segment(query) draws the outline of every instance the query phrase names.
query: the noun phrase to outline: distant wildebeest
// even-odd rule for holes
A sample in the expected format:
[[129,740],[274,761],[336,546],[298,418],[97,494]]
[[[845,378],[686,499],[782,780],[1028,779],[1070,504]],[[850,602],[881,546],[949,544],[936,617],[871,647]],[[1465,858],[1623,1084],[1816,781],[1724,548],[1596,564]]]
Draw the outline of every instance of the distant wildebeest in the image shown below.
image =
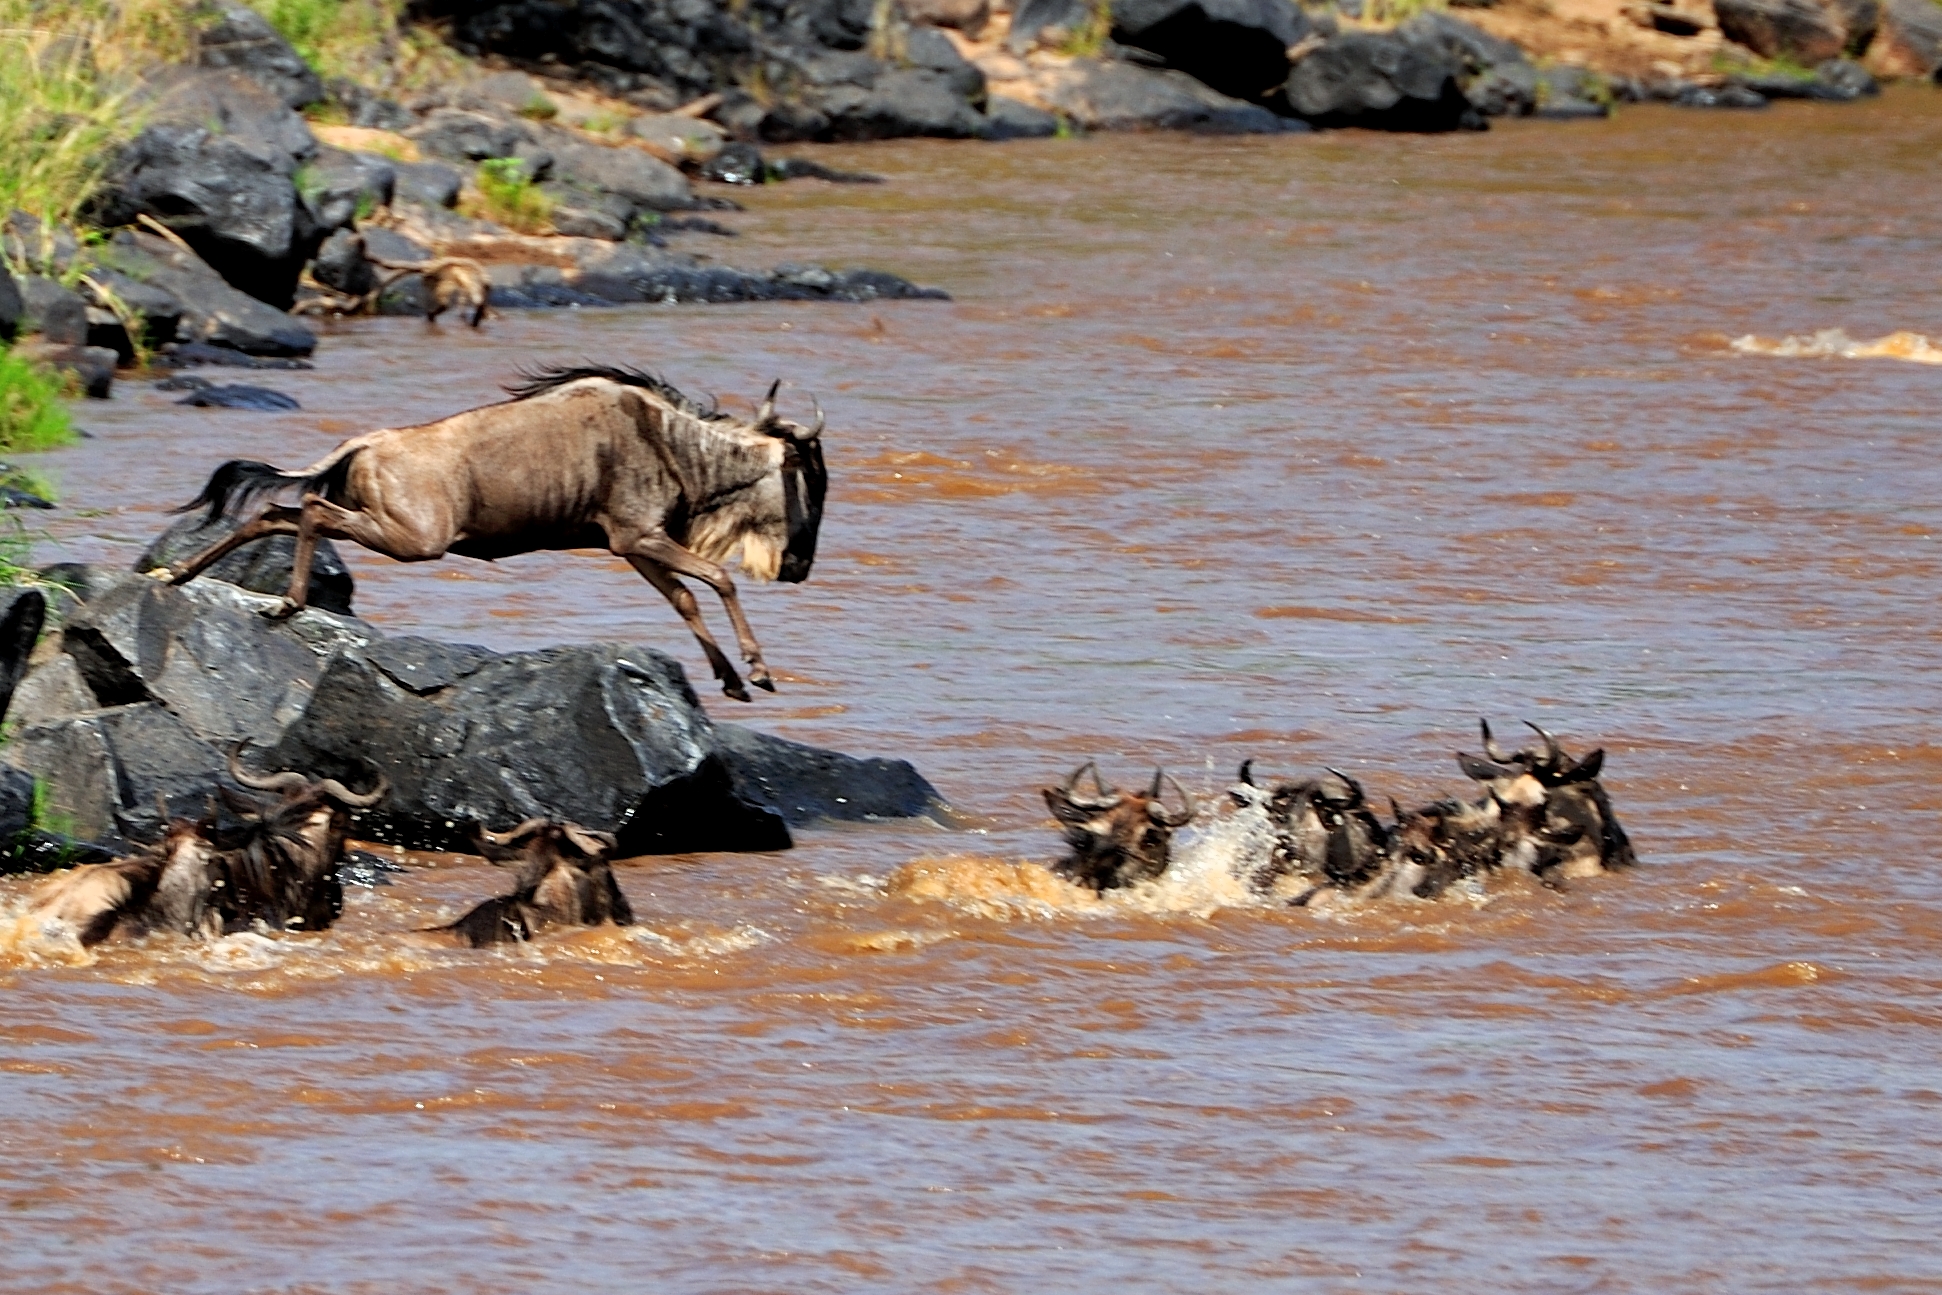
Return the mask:
[[170,583],[181,584],[241,545],[266,535],[297,535],[292,582],[278,614],[290,615],[304,606],[317,536],[344,538],[401,561],[428,561],[453,553],[490,560],[534,551],[600,547],[624,558],[667,598],[692,631],[729,697],[750,700],[737,671],[712,638],[681,575],[701,580],[720,595],[755,686],[775,690],[724,562],[739,550],[742,570],[755,579],[800,582],[811,572],[827,481],[820,441],[822,415],[810,428],[776,417],[774,386],[752,422],[695,402],[654,376],[620,367],[545,369],[512,391],[512,399],[416,427],[379,430],[352,438],[310,467],[288,471],[245,459],[223,463],[184,513],[206,506],[209,522],[245,511],[254,501],[295,486],[303,492],[297,507],[272,504],[218,543],[166,570]]
[[[1041,790],[1047,805],[1062,828],[1070,853],[1053,870],[1079,884],[1098,891],[1128,886],[1160,876],[1167,867],[1173,831],[1191,821],[1196,811],[1191,796],[1158,769],[1147,792],[1117,792],[1103,783],[1094,762],[1079,767],[1060,787]],[[1180,810],[1170,812],[1162,802],[1163,781],[1172,783],[1182,802]],[[1077,784],[1090,770],[1093,794],[1082,794]]]
[[395,262],[367,255],[369,263],[391,272],[380,281],[367,298],[374,303],[395,281],[413,274],[420,275],[425,295],[427,322],[434,322],[447,310],[460,306],[471,327],[478,328],[488,313],[489,284],[483,267],[474,259],[458,257],[441,257],[419,262]]
[[1479,721],[1487,760],[1459,753],[1457,761],[1467,776],[1487,786],[1489,797],[1514,818],[1516,808],[1528,807],[1524,816],[1535,820],[1518,859],[1504,861],[1522,866],[1548,882],[1590,876],[1635,864],[1637,858],[1600,779],[1605,751],[1596,748],[1581,760],[1573,760],[1547,731],[1527,722],[1545,744],[1542,754],[1527,749],[1506,755],[1496,744],[1486,721]]
[[474,839],[482,854],[496,862],[519,862],[520,869],[512,892],[483,902],[451,924],[430,929],[452,934],[459,942],[474,947],[527,941],[550,926],[633,925],[633,912],[610,866],[616,837],[555,819],[534,817],[499,835],[475,826]]

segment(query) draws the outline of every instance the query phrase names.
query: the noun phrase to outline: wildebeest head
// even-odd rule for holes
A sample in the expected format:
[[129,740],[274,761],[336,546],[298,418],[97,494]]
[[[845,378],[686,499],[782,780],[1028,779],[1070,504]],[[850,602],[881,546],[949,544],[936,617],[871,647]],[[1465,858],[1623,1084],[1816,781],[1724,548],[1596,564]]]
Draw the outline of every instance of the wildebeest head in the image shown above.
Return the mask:
[[[1284,875],[1295,875],[1345,889],[1365,882],[1381,867],[1388,844],[1388,831],[1368,807],[1361,784],[1346,774],[1330,768],[1327,778],[1277,784],[1268,796],[1266,806],[1275,839],[1271,857],[1250,880],[1257,889],[1266,889]],[[1238,779],[1244,787],[1253,787],[1251,760],[1242,764]]]
[[388,789],[388,782],[381,773],[370,791],[356,794],[333,778],[312,779],[295,771],[255,774],[242,767],[241,756],[248,743],[246,738],[233,746],[227,763],[232,777],[244,787],[278,793],[281,799],[267,804],[223,789],[226,800],[243,826],[223,855],[231,874],[223,903],[231,925],[260,921],[273,928],[324,929],[333,923],[342,909],[342,891],[336,872],[349,832],[351,811],[377,805]]
[[535,817],[503,833],[492,833],[474,824],[473,842],[485,857],[499,863],[518,862],[520,870],[513,891],[480,904],[443,930],[472,947],[525,941],[552,925],[594,926],[609,922],[623,926],[633,924],[632,910],[614,875],[610,859],[617,845],[615,836],[556,819]]
[[1585,876],[1637,862],[1628,837],[1616,818],[1600,778],[1605,752],[1599,747],[1580,760],[1570,757],[1551,734],[1534,724],[1528,724],[1544,743],[1542,752],[1526,749],[1507,754],[1495,743],[1487,721],[1479,721],[1487,760],[1459,753],[1458,764],[1469,777],[1484,784],[1506,813],[1506,853],[1529,855],[1531,869],[1546,879]]
[[50,879],[29,898],[28,915],[35,922],[60,921],[70,926],[83,947],[94,946],[118,930],[135,934],[161,929],[188,935],[219,934],[223,924],[210,905],[219,879],[212,837],[213,819],[197,821],[168,817],[165,805],[163,838],[132,855],[105,863],[82,865]]
[[[1060,826],[1071,853],[1055,867],[1058,872],[1096,891],[1127,886],[1162,875],[1169,863],[1171,835],[1195,817],[1193,800],[1178,783],[1157,769],[1147,792],[1117,791],[1104,784],[1093,762],[1079,767],[1060,787],[1041,790],[1048,807]],[[1182,804],[1179,810],[1169,810],[1162,801],[1163,783],[1171,783]],[[1080,779],[1090,771],[1093,789],[1090,795],[1079,791]]]
[[775,578],[781,582],[798,583],[807,579],[813,564],[827,485],[827,475],[820,438],[826,421],[819,404],[814,402],[816,411],[814,424],[808,427],[776,416],[775,400],[780,380],[772,386],[757,414],[756,427],[784,443],[780,474],[784,509],[785,544]]

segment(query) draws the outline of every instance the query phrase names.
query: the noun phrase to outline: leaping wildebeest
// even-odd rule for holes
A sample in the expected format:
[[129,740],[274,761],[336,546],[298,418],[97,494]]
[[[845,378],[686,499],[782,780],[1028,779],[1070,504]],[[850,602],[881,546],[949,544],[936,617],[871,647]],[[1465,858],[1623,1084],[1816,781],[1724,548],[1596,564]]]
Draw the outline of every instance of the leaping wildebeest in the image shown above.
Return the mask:
[[286,471],[258,461],[233,460],[218,466],[200,495],[179,512],[207,508],[208,522],[241,514],[254,502],[293,487],[302,491],[296,507],[272,503],[229,536],[165,571],[171,584],[184,583],[236,548],[267,535],[294,534],[297,540],[291,585],[276,615],[287,616],[304,607],[317,536],[348,539],[403,562],[430,561],[450,553],[490,560],[536,551],[602,547],[623,558],[665,596],[692,631],[729,697],[750,700],[741,678],[709,632],[682,575],[698,579],[719,594],[756,687],[775,689],[724,562],[739,551],[741,569],[753,579],[801,582],[811,570],[827,481],[821,446],[822,414],[808,427],[776,417],[774,385],[752,421],[731,417],[644,372],[619,367],[585,366],[543,369],[510,391],[511,399],[419,426],[377,430],[349,439],[309,467]]

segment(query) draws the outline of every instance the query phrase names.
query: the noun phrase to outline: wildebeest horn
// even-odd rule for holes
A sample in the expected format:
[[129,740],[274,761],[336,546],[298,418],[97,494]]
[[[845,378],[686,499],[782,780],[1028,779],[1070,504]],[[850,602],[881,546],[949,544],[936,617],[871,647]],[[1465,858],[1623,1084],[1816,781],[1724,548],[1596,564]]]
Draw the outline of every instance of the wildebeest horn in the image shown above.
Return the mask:
[[1508,764],[1512,758],[1504,753],[1496,744],[1487,719],[1480,718],[1480,724],[1483,746],[1487,756],[1500,764]]
[[825,414],[816,398],[812,393],[812,405],[815,415],[814,424],[802,439],[809,440],[815,440],[821,435],[825,426]]
[[1566,762],[1566,758],[1558,743],[1546,730],[1527,720],[1525,724],[1540,736],[1547,748],[1547,759],[1551,766],[1556,767],[1562,766]]
[[1387,798],[1392,812],[1392,818],[1399,828],[1404,819],[1404,814],[1394,796],[1390,794]]
[[366,808],[376,804],[385,794],[388,789],[388,781],[381,772],[374,787],[368,792],[360,794],[350,792],[342,783],[330,778],[321,779],[318,784],[321,790],[347,808]]
[[173,818],[162,790],[158,787],[155,791],[156,804],[160,813],[160,820],[165,831]]
[[240,759],[250,740],[246,737],[237,741],[231,749],[228,759],[229,771],[236,781],[244,786],[259,790],[276,791],[286,791],[307,787],[310,779],[293,771],[267,775],[251,774],[242,767]]
[[475,824],[474,834],[481,840],[495,846],[510,847],[522,838],[547,825],[549,821],[546,817],[531,817],[504,833],[493,833],[486,830],[482,824]]
[[[1176,780],[1156,769],[1156,776],[1147,807],[1148,814],[1154,821],[1169,827],[1177,828],[1190,822],[1198,810],[1190,794]],[[1177,815],[1169,814],[1159,799],[1163,777],[1179,795],[1184,808]]]
[[1327,771],[1342,781],[1349,788],[1350,796],[1347,807],[1353,808],[1362,805],[1365,801],[1363,789],[1354,778],[1332,767],[1327,767]]
[[775,411],[775,402],[780,386],[780,378],[774,381],[757,413],[755,421],[758,426],[765,426],[773,419]]
[[1252,766],[1254,762],[1252,758],[1248,758],[1241,763],[1238,773],[1237,778],[1240,783],[1249,786],[1255,786],[1251,774]]

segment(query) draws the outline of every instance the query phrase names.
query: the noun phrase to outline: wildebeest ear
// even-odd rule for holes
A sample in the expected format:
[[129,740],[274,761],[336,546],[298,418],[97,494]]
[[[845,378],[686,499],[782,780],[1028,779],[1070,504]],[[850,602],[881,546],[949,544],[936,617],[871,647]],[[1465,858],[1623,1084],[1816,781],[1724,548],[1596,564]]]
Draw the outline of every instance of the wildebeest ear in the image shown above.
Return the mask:
[[1049,809],[1055,819],[1062,823],[1078,823],[1084,821],[1091,816],[1090,811],[1083,809],[1071,800],[1064,792],[1054,788],[1043,788],[1042,794]]
[[1455,756],[1463,773],[1472,779],[1481,782],[1489,782],[1500,778],[1514,776],[1522,771],[1460,752]]
[[1600,774],[1605,753],[1604,748],[1597,748],[1586,755],[1569,773],[1563,780],[1566,783],[1586,782],[1596,779]]

